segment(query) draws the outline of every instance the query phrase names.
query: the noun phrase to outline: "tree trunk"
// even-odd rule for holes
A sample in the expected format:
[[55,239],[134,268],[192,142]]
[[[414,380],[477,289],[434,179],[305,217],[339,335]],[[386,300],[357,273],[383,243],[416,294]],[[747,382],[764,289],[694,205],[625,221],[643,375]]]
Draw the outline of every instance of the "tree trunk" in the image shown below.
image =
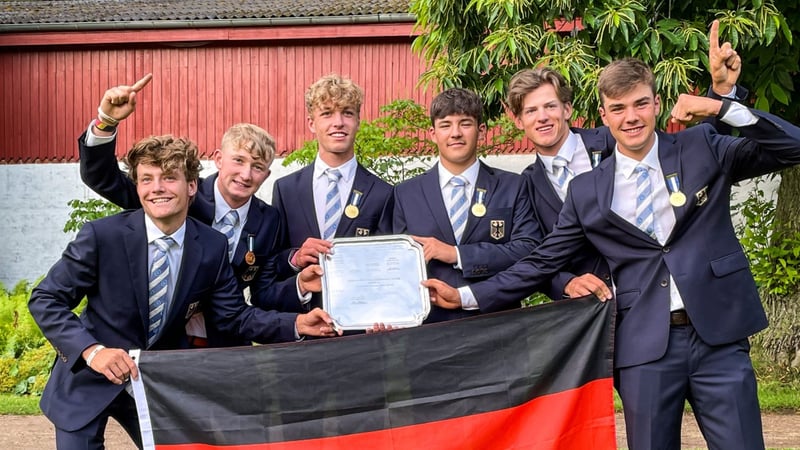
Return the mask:
[[[796,284],[788,295],[776,295],[761,291],[762,300],[770,322],[769,327],[753,338],[753,347],[754,355],[783,369],[800,368],[800,284]],[[800,166],[782,171],[776,207],[775,222],[777,226],[772,236],[773,246],[780,243],[785,236],[796,236],[800,231]]]

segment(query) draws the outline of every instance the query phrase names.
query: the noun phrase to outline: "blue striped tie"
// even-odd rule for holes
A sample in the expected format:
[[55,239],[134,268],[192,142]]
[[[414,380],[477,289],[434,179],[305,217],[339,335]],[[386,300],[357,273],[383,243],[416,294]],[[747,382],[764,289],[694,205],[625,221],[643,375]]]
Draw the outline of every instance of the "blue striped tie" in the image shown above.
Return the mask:
[[339,180],[342,176],[338,169],[327,169],[325,173],[328,178],[328,191],[326,195],[326,199],[325,214],[323,224],[323,240],[331,240],[335,235],[341,215],[340,213],[341,207],[341,201],[338,186]]
[[175,241],[170,237],[162,237],[155,240],[154,243],[157,247],[154,254],[149,276],[149,316],[148,339],[147,344],[149,348],[157,339],[161,330],[164,318],[168,300],[168,293],[170,269],[167,254],[168,249]]
[[559,188],[564,191],[570,174],[570,170],[567,166],[568,162],[563,156],[557,156],[553,159],[552,164],[554,168],[554,173]]
[[465,229],[467,219],[468,203],[466,195],[466,180],[459,176],[454,176],[450,181],[452,188],[450,193],[450,197],[448,209],[449,217],[452,225],[456,243],[460,243],[461,238]]
[[646,165],[640,164],[633,169],[637,173],[636,188],[636,203],[635,218],[637,227],[639,228],[655,240],[656,236],[654,230],[654,212],[652,198],[652,186],[649,174],[649,169]]
[[221,225],[218,230],[226,236],[228,243],[228,251],[229,261],[232,261],[235,251],[236,244],[235,237],[235,228],[239,221],[239,216],[237,210],[231,210],[221,219]]

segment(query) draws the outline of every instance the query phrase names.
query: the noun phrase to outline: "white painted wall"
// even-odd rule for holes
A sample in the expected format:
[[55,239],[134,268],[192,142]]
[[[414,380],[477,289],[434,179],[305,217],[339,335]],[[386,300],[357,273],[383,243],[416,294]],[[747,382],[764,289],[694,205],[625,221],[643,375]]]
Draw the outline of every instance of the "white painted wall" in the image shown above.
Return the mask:
[[[62,231],[71,211],[66,202],[76,198],[85,200],[98,197],[81,182],[77,164],[10,164],[0,166],[0,249],[0,282],[10,289],[21,280],[34,281],[45,274],[58,259],[69,241],[74,238],[74,233],[67,234]],[[519,173],[536,158],[532,155],[486,156],[485,161],[490,165]],[[297,169],[297,166],[282,167],[282,160],[276,160],[271,167],[272,173],[256,195],[270,203],[274,180]],[[202,175],[206,176],[214,171],[212,163],[205,161]],[[765,186],[765,190],[776,190],[779,180]],[[739,193],[746,190],[745,186],[734,189]],[[740,193],[733,198],[741,198]]]

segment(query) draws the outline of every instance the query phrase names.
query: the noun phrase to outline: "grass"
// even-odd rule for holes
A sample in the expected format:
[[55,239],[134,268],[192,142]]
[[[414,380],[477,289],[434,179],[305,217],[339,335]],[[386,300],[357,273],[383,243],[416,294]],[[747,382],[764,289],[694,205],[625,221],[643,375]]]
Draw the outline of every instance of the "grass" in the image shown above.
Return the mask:
[[0,415],[35,415],[42,414],[38,404],[40,397],[36,396],[21,396],[9,394],[0,394]]

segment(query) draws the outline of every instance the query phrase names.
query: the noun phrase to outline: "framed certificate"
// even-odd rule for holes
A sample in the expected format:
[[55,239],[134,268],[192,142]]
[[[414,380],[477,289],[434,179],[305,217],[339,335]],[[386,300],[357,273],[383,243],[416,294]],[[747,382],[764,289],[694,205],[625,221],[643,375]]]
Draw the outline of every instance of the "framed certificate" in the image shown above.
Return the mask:
[[320,255],[320,263],[324,271],[322,279],[323,309],[329,313],[338,327],[344,330],[370,329],[375,322],[398,327],[419,326],[430,312],[430,300],[428,290],[419,283],[427,277],[426,267],[422,247],[407,235],[392,235],[375,237],[337,238],[333,240],[333,255]]

